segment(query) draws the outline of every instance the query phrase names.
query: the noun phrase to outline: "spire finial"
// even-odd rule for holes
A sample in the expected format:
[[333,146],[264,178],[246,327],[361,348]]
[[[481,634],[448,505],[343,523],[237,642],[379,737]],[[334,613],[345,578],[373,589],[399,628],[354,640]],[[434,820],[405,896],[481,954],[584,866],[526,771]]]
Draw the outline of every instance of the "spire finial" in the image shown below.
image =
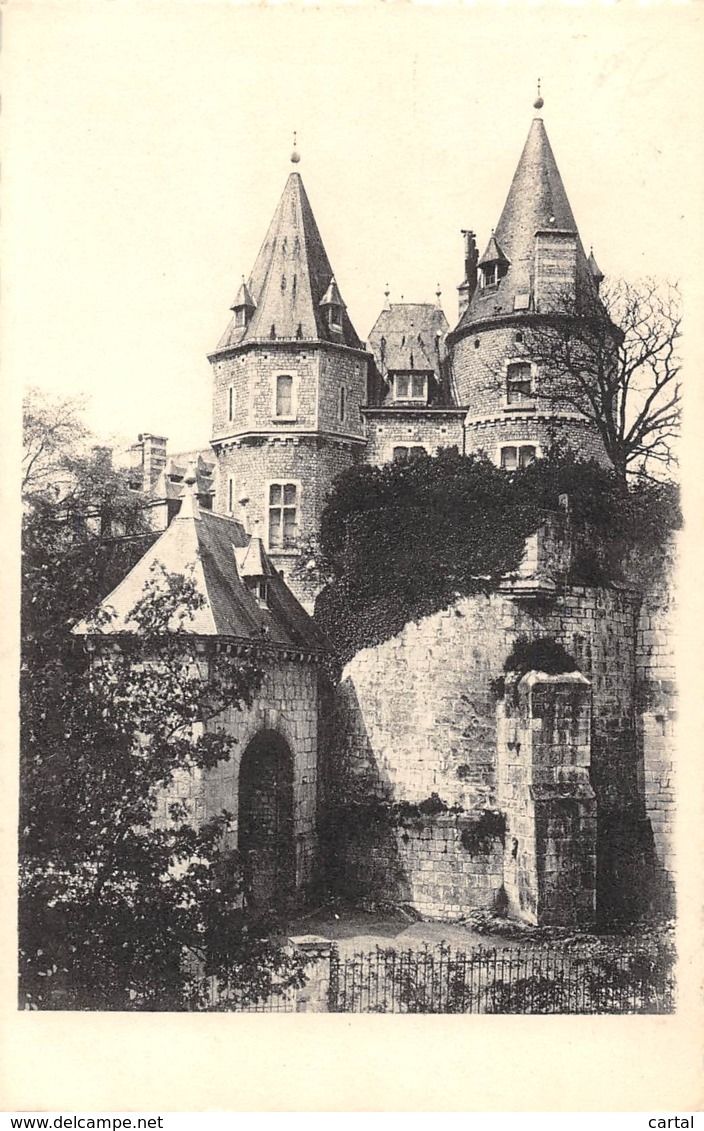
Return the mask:
[[438,308],[441,308],[441,297],[442,293],[439,281],[437,285],[436,296],[437,302],[436,304]]
[[181,506],[177,516],[179,518],[190,518],[197,519],[201,516],[197,496],[197,474],[195,461],[192,457],[189,461],[185,475],[184,474]]
[[297,133],[298,132],[294,131],[293,138],[293,149],[290,160],[292,164],[298,164],[300,161],[300,155],[297,150]]
[[541,81],[538,77],[537,84],[537,96],[533,104],[534,108],[538,110],[543,109],[544,101],[541,95]]
[[390,290],[387,282],[386,287],[384,292],[385,300],[385,304],[384,309],[390,309]]

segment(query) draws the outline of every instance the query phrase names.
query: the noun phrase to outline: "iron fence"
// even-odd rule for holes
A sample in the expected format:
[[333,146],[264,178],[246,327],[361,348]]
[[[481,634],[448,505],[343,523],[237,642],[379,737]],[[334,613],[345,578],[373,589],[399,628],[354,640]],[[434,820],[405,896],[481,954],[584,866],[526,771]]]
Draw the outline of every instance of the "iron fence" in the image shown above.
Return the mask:
[[500,1014],[665,1014],[674,1011],[673,954],[664,947],[625,946],[582,954],[547,946],[492,948],[477,947],[469,951],[456,951],[445,944],[409,951],[383,947],[367,953],[341,954],[334,944],[308,966],[304,986],[281,988],[258,1001],[245,1002],[237,991],[208,978],[201,1009],[251,1013],[332,1012],[351,1013]]
[[671,962],[658,955],[636,950],[616,955],[592,954],[581,957],[553,949],[475,949],[469,952],[455,951],[443,945],[416,952],[377,948],[376,952],[342,958],[334,946],[330,956],[329,1011],[353,1013],[582,1014],[627,1013],[667,1013],[673,1010],[674,988]]

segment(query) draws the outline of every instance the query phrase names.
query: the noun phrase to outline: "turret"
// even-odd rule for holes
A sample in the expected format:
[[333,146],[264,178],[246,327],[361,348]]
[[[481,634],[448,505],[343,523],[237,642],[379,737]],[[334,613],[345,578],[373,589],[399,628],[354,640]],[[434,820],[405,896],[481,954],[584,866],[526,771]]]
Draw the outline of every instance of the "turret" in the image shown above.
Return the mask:
[[351,322],[298,169],[301,155],[294,149],[290,174],[249,278],[243,279],[232,307],[233,317],[210,359],[214,372],[212,445],[219,463],[218,490],[214,507],[222,513],[233,513],[237,499],[248,498],[248,520],[261,531],[262,544],[303,602],[310,599],[301,589],[293,568],[301,548],[317,532],[323,506],[335,476],[360,460],[366,444],[360,409],[366,398],[368,355]]
[[[534,117],[502,213],[477,263],[473,233],[465,233],[466,280],[460,288],[460,319],[448,339],[459,403],[469,406],[465,429],[467,451],[481,451],[504,466],[518,466],[545,452],[555,441],[562,440],[583,454],[607,462],[602,442],[585,414],[575,410],[573,394],[560,401],[553,373],[549,379],[528,351],[530,336],[542,318],[593,313],[598,303],[598,289],[602,276],[592,255],[588,261],[541,116]],[[540,111],[544,101],[538,96],[534,107]]]

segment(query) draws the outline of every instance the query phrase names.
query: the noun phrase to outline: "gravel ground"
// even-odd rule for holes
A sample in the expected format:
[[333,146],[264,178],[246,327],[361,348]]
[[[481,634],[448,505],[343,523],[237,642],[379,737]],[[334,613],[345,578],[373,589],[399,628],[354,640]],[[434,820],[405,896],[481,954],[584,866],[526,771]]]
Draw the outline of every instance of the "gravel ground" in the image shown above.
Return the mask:
[[444,922],[415,921],[401,913],[385,912],[367,912],[359,909],[334,911],[323,909],[294,919],[288,924],[286,933],[292,936],[310,934],[318,935],[335,941],[341,954],[348,955],[360,952],[374,951],[376,947],[393,947],[398,950],[421,950],[424,944],[434,946],[443,941],[458,950],[467,950],[473,947],[523,949],[529,944],[497,935],[479,933],[467,925]]

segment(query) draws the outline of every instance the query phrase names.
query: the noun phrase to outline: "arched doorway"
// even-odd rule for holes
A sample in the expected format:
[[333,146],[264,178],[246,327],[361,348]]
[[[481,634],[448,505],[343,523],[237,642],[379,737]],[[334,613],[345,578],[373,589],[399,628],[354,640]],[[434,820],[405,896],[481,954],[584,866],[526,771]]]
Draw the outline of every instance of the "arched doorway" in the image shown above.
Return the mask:
[[238,846],[241,855],[247,905],[260,914],[284,908],[291,902],[295,888],[295,859],[293,829],[293,761],[289,747],[281,736],[272,731],[263,731],[249,743],[242,758],[239,776]]

